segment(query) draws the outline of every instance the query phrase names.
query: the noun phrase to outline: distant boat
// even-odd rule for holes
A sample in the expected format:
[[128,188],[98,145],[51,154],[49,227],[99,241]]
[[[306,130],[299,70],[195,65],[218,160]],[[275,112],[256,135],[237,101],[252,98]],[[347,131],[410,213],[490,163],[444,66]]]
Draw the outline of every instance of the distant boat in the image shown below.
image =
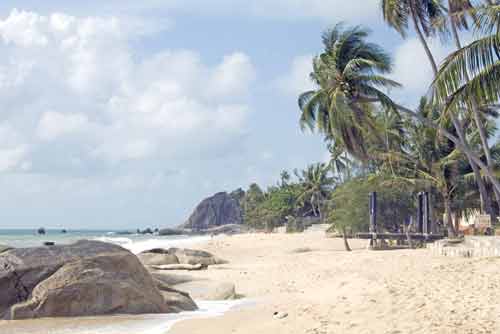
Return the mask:
[[37,232],[39,235],[45,235],[46,233],[45,229],[43,228],[39,228]]
[[61,232],[61,233],[66,234],[67,232],[67,230],[66,229],[62,229]]

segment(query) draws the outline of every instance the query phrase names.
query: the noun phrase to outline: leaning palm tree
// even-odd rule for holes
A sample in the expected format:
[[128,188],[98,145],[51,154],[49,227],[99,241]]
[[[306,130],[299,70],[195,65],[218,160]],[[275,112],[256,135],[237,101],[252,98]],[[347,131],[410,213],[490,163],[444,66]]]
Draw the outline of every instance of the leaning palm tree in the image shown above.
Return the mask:
[[299,106],[302,111],[300,122],[303,128],[315,129],[324,134],[326,138],[336,138],[348,153],[362,160],[366,160],[369,156],[366,146],[366,139],[371,136],[382,142],[374,123],[373,109],[372,102],[378,102],[394,110],[395,106],[391,99],[384,93],[382,89],[397,87],[401,85],[385,76],[392,68],[391,58],[378,45],[366,42],[369,31],[360,27],[346,28],[339,24],[323,35],[324,52],[313,60],[313,71],[310,76],[318,89],[305,92],[299,96]]
[[[426,38],[440,31],[433,23],[442,20],[445,16],[446,12],[441,0],[381,0],[382,10],[386,22],[405,37],[408,29],[410,19],[413,23],[413,26],[425,51],[436,78],[438,74],[438,68],[436,60],[430,49]],[[457,145],[466,155],[473,170],[479,190],[483,198],[488,200],[485,206],[488,213],[492,213],[491,207],[485,184],[481,177],[480,169],[484,170],[494,185],[496,190],[500,192],[500,184],[489,167],[481,161],[477,154],[471,150],[466,140],[465,131],[461,121],[455,113],[450,112],[448,116],[451,120],[456,131],[457,138],[452,139]],[[467,4],[465,0],[450,0],[449,2],[454,10],[464,9],[468,9]],[[458,24],[463,24],[463,16],[461,20],[453,20],[456,29]],[[425,120],[427,125],[434,122]],[[447,137],[452,140],[448,132]],[[454,12],[454,18],[458,17],[456,16]],[[443,126],[440,131],[443,132]]]
[[[462,49],[462,44],[459,33],[460,30],[469,30],[470,26],[469,21],[472,21],[476,26],[480,24],[479,18],[476,14],[476,9],[471,1],[467,0],[447,0],[448,4],[446,11],[448,15],[444,16],[438,21],[434,23],[441,27],[441,32],[446,32],[451,31],[457,50]],[[469,109],[481,140],[481,149],[484,153],[488,168],[493,171],[495,164],[491,155],[491,151],[486,126],[485,116],[483,112],[484,107],[481,106],[480,102],[476,96],[470,96],[468,100],[461,104],[461,107]],[[500,191],[494,191],[498,207],[500,208]],[[484,201],[489,202],[489,197],[482,199],[483,207],[490,207],[490,203],[484,203]],[[465,72],[464,77],[465,81],[470,81],[469,73]],[[480,177],[477,168],[474,172],[476,178]],[[445,112],[454,108],[449,105],[445,108]]]
[[472,100],[476,100],[484,104],[496,103],[500,98],[500,58],[500,19],[500,4],[477,8],[475,12],[477,25],[476,32],[480,34],[479,38],[467,45],[459,48],[445,59],[432,86],[435,99],[438,103],[446,104],[448,108],[466,105]]
[[437,19],[442,16],[442,12],[443,8],[441,4],[442,0],[381,0],[381,7],[384,19],[387,23],[404,37],[407,35],[411,21],[413,27],[423,47],[435,73],[437,73],[438,69],[437,63],[431,51],[426,39],[428,37],[434,33],[433,22]]
[[300,173],[296,171],[296,175],[302,187],[302,191],[296,201],[302,205],[308,202],[310,203],[313,215],[320,218],[322,221],[322,203],[328,198],[336,183],[336,179],[330,176],[330,170],[326,164],[322,163],[317,163],[308,167]]

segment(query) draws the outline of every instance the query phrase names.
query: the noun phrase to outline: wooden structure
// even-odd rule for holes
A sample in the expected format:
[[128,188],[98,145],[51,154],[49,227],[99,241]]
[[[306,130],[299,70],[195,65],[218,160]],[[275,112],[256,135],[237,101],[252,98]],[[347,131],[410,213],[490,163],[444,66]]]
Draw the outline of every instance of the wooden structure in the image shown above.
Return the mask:
[[375,192],[370,193],[369,201],[370,223],[368,233],[358,233],[357,237],[361,239],[370,239],[370,248],[375,248],[382,242],[386,240],[395,240],[399,242],[404,242],[405,240],[411,245],[411,240],[427,242],[443,239],[444,235],[436,233],[436,229],[432,221],[430,214],[430,197],[428,192],[422,192],[417,195],[417,217],[416,232],[410,232],[409,230],[412,224],[408,225],[405,233],[396,232],[398,233],[385,232],[379,233],[377,218],[377,193]]

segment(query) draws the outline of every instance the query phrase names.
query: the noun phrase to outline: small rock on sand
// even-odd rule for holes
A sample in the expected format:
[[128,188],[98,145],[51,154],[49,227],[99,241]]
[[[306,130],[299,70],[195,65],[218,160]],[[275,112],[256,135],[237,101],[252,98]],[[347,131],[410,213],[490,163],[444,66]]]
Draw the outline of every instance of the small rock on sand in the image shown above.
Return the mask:
[[273,317],[273,318],[278,319],[283,319],[287,317],[288,317],[288,313],[284,312],[276,311],[278,312],[274,312]]

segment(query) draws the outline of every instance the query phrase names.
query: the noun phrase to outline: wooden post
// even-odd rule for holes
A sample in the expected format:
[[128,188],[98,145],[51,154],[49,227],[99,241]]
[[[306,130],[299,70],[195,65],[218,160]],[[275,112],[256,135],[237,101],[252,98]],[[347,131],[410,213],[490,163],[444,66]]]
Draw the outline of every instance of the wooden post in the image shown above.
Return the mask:
[[370,195],[370,232],[375,233],[377,232],[377,193],[373,191]]
[[435,223],[432,214],[432,198],[431,193],[427,192],[427,218],[429,226],[429,234],[433,234],[436,233],[436,228],[434,225]]
[[370,211],[370,231],[372,234],[372,238],[370,242],[370,247],[374,248],[376,245],[376,238],[375,234],[377,233],[377,193],[373,191],[370,195],[369,207]]
[[417,233],[423,233],[424,217],[424,199],[423,192],[419,192],[417,196]]
[[422,196],[422,204],[423,208],[422,217],[422,233],[425,235],[429,234],[429,219],[428,210],[429,212],[428,193],[423,191]]

